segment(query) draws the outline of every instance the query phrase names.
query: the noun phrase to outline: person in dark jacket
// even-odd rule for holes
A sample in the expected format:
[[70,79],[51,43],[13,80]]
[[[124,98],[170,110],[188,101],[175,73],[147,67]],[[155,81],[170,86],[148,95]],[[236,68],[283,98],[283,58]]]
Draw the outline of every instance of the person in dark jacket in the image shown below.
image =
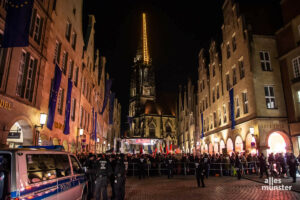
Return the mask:
[[173,176],[174,161],[172,157],[169,155],[168,159],[167,157],[165,161],[168,172],[168,179],[172,178]]
[[290,175],[293,179],[293,183],[297,182],[296,181],[296,174],[298,163],[296,158],[292,152],[288,159],[287,163],[289,166],[289,171]]
[[237,177],[239,181],[241,178],[241,172],[242,168],[241,170],[242,166],[241,159],[238,153],[237,152],[235,159],[235,166],[237,173]]
[[144,157],[144,155],[141,155],[138,161],[139,173],[139,179],[143,178],[144,180],[145,176],[145,170],[147,165],[146,160]]
[[267,172],[267,167],[266,158],[262,152],[261,155],[259,157],[260,175],[260,179],[261,178],[263,177],[263,173],[266,173],[267,178],[269,177],[268,170]]
[[114,189],[115,187],[115,200],[124,200],[125,198],[125,183],[126,179],[125,172],[125,166],[122,154],[120,158],[120,156],[117,157],[116,164],[114,171],[115,182],[114,185],[115,183]]
[[[112,190],[112,199],[116,198],[115,197],[115,191],[114,184],[115,186],[114,181],[115,183],[114,175],[115,174],[111,173],[109,178]],[[111,155],[111,157],[109,159],[109,163],[112,169],[112,173],[114,171],[116,163],[115,156],[116,155]]]
[[109,163],[104,157],[100,157],[100,160],[98,160],[98,167],[96,171],[96,178],[97,176],[95,183],[95,192],[96,200],[100,200],[102,193],[102,198],[103,200],[107,200],[107,187],[109,179],[112,173],[113,175],[111,166]]
[[204,167],[205,169],[204,165],[203,158],[199,156],[197,156],[195,160],[196,177],[197,182],[197,186],[200,187],[200,180],[203,188],[204,186],[205,188],[204,179],[205,170]]

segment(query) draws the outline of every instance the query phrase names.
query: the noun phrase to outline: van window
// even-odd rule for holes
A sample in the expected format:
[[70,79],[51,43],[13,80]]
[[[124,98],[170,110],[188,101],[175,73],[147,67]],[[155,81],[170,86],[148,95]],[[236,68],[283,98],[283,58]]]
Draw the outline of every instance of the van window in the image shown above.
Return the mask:
[[10,195],[10,185],[11,167],[11,155],[9,154],[0,154],[0,199],[8,199]]
[[72,164],[73,169],[73,173],[75,174],[79,174],[83,173],[83,170],[82,170],[80,165],[76,158],[74,156],[70,156]]
[[53,179],[68,176],[71,174],[70,165],[68,157],[68,155],[62,154],[27,154],[27,170],[29,183],[34,183]]

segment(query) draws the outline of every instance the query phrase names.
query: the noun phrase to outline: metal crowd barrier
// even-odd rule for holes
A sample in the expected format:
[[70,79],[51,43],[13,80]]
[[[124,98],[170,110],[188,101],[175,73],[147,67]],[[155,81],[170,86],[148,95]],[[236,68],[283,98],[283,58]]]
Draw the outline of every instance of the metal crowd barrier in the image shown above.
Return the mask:
[[[224,174],[228,175],[232,175],[235,167],[235,163],[210,163],[208,166],[208,172],[205,172],[211,174],[218,172],[219,176],[223,176]],[[181,175],[193,175],[196,173],[195,168],[195,162],[175,162],[173,169],[176,173],[174,174]],[[147,176],[155,175],[155,174],[160,176],[167,173],[168,169],[163,162],[159,162],[161,163],[155,163],[156,167],[154,168],[152,167],[152,163],[147,165],[146,169],[144,169],[146,172]],[[240,168],[243,173],[258,174],[259,170],[259,162],[242,162]],[[127,175],[130,176],[134,176],[139,174],[139,164],[134,162],[132,162],[128,164]],[[177,169],[180,169],[180,172],[178,173]]]

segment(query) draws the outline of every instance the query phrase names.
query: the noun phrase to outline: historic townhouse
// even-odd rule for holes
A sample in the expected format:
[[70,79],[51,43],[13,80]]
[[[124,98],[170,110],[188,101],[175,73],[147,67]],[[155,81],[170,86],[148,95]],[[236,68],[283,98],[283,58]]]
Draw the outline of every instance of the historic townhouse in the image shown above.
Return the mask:
[[[44,77],[47,76],[46,67],[50,36],[49,32],[52,22],[51,15],[54,1],[50,0],[34,1],[30,26],[29,37],[29,46],[25,47],[5,48],[0,49],[0,108],[0,128],[1,146],[15,147],[21,144],[26,145],[32,145],[37,143],[37,140],[40,122],[40,114],[45,111],[42,110],[44,98],[43,94],[44,90]],[[6,12],[5,11],[6,1],[2,0],[0,3],[0,39],[2,40],[3,36]]]
[[192,81],[189,79],[186,87],[185,85],[183,92],[181,86],[179,86],[179,90],[177,108],[177,126],[178,146],[185,152],[191,153],[195,151],[196,147],[200,148],[199,137],[199,132],[198,115],[199,117],[197,102],[197,96],[195,92],[195,88],[192,84]]
[[[2,48],[0,54],[0,81],[1,85],[0,94],[0,111],[1,117],[0,122],[1,144],[10,147],[16,147],[20,145],[63,145],[66,151],[70,151],[74,153],[97,151],[102,152],[107,150],[108,119],[109,109],[102,109],[105,96],[105,88],[106,80],[110,77],[105,72],[105,58],[100,55],[99,50],[95,51],[94,42],[94,28],[95,20],[94,16],[88,16],[87,27],[83,31],[82,16],[83,1],[70,0],[60,1],[44,0],[46,1],[34,1],[34,6],[32,12],[29,41],[29,46],[22,48]],[[0,14],[5,17],[5,1],[1,1]],[[0,32],[3,33],[4,19],[0,19]],[[109,94],[107,100],[109,106]]]
[[[270,152],[275,152],[292,151],[292,147],[287,124],[287,118],[284,99],[282,95],[283,91],[282,87],[276,42],[273,33],[277,27],[272,23],[274,19],[273,12],[273,5],[266,3],[261,3],[257,6],[241,1],[226,0],[223,5],[224,22],[222,29],[223,40],[220,51],[216,42],[212,41],[207,56],[205,50],[201,50],[199,56],[199,64],[198,99],[200,117],[199,115],[200,133],[203,137],[201,143],[201,151],[210,153],[235,152],[261,152],[265,153]],[[278,146],[278,140],[282,142]]]
[[300,2],[296,0],[285,0],[281,2],[283,21],[284,22],[283,27],[279,29],[276,33],[277,42],[280,65],[285,98],[290,132],[295,154],[298,155],[300,146],[300,101],[300,49]]

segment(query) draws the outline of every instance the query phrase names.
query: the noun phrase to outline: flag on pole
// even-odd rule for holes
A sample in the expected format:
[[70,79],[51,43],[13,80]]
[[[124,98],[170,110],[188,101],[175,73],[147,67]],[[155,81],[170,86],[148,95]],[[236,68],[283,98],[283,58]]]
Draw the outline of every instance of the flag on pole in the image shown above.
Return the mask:
[[113,124],[113,119],[114,105],[115,94],[113,91],[110,95],[110,101],[109,105],[110,103],[109,108],[109,123],[110,125]]
[[[66,102],[65,119],[65,124],[64,131],[63,133],[67,135],[70,133],[70,127],[69,122],[70,118],[71,102],[72,86],[72,81],[69,77],[68,81],[68,85],[67,96]],[[74,104],[73,106],[75,106]]]
[[51,90],[51,92],[49,100],[48,113],[47,128],[51,130],[53,126],[55,113],[56,107],[57,98],[61,80],[62,72],[58,65],[56,63],[55,68],[55,73],[53,83]]
[[106,80],[105,89],[105,94],[103,104],[102,109],[100,113],[102,116],[104,112],[106,107],[107,103],[110,93],[111,86],[112,84],[112,80],[110,79],[108,80]]
[[231,129],[235,129],[235,121],[234,106],[234,92],[232,87],[229,92],[230,100],[230,107],[231,123]]
[[201,138],[205,137],[204,136],[204,130],[203,117],[203,113],[201,113],[201,127],[202,125],[201,134]]
[[21,47],[28,46],[29,44],[29,32],[31,20],[33,4],[33,0],[8,0],[6,4],[7,5],[7,9],[5,23],[5,27],[2,45],[2,48],[15,47]]

